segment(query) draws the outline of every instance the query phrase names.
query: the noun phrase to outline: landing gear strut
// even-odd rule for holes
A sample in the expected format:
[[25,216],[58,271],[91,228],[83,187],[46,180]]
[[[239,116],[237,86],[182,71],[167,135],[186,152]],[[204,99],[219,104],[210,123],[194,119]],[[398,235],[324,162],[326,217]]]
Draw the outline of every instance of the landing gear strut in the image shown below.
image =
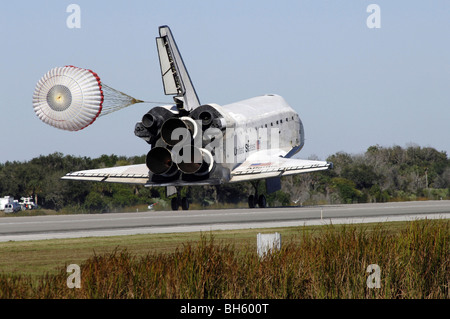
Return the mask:
[[179,187],[176,187],[177,192],[177,196],[171,199],[171,207],[174,211],[178,210],[181,204],[182,210],[189,210],[189,201],[187,197],[181,197],[181,191]]
[[255,181],[257,182],[251,182],[251,183],[255,190],[255,195],[249,195],[248,200],[249,209],[250,208],[254,208],[258,205],[261,208],[265,208],[267,207],[267,203],[266,198],[264,194],[262,194],[258,196],[258,189],[259,181]]

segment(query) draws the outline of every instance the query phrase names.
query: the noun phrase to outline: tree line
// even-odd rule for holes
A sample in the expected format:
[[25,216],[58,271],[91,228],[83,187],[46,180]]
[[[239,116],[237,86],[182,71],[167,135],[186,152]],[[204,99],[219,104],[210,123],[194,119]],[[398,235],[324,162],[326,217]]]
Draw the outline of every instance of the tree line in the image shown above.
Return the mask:
[[[432,199],[450,199],[450,160],[445,152],[429,147],[411,145],[405,148],[399,146],[387,147],[376,145],[369,147],[365,153],[353,155],[341,151],[326,158],[334,164],[333,170],[291,176],[282,178],[282,189],[267,196],[268,205],[275,206],[306,205],[338,203],[381,202],[403,200]],[[103,155],[94,159],[87,157],[77,157],[60,153],[54,153],[49,155],[43,155],[26,162],[7,162],[0,165],[0,197],[11,196],[17,199],[24,197],[33,197],[36,204],[45,209],[83,213],[113,211],[139,205],[158,203],[160,207],[170,209],[169,200],[166,196],[165,187],[156,187],[148,188],[138,185],[69,181],[59,179],[68,172],[82,170],[145,163],[145,155],[130,157],[111,155]],[[181,195],[191,197],[191,202],[203,207],[220,204],[244,205],[254,188],[248,183],[240,183],[212,186],[184,187]],[[259,193],[265,192],[265,184],[260,182]]]
[[327,160],[333,162],[334,166],[333,170],[311,174],[294,176],[285,191],[291,190],[291,199],[298,199],[303,202],[318,203],[354,203],[400,201],[427,199],[450,199],[450,160],[445,152],[429,147],[422,147],[415,145],[411,145],[405,148],[399,146],[387,147],[376,145],[369,147],[365,153],[354,155],[343,152],[339,152],[330,156]]

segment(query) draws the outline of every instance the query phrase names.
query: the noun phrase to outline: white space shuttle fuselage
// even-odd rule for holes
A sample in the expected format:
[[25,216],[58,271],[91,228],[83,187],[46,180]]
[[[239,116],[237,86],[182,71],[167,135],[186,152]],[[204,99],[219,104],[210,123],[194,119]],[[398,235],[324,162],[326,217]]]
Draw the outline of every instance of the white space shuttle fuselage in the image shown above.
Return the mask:
[[[142,184],[148,186],[166,186],[209,185],[260,180],[266,180],[267,193],[281,189],[280,178],[284,176],[330,169],[333,163],[292,158],[303,147],[305,139],[303,125],[297,112],[279,95],[270,94],[259,96],[225,105],[201,104],[169,27],[162,25],[159,29],[160,35],[156,40],[165,95],[174,95],[175,105],[156,106],[149,110],[135,126],[135,135],[147,142],[151,147],[144,164],[75,172],[67,174],[63,179]],[[256,196],[260,207],[265,207],[265,198]],[[254,207],[253,197],[249,197],[249,206]],[[178,205],[176,200],[173,207]]]

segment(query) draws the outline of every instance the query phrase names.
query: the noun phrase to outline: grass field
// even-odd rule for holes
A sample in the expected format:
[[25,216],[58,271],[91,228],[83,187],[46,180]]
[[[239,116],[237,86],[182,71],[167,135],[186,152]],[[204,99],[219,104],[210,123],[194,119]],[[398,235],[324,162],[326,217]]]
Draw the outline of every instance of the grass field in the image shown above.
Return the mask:
[[[81,263],[94,255],[108,254],[116,250],[126,250],[130,253],[137,256],[143,256],[149,253],[170,253],[188,242],[194,244],[201,240],[202,236],[213,236],[217,241],[234,245],[239,249],[248,248],[256,250],[256,235],[260,232],[268,233],[278,232],[282,234],[284,241],[297,236],[303,227],[291,227],[289,228],[279,228],[217,231],[205,233],[196,232],[188,233],[154,234],[106,237],[99,237],[30,241],[6,242],[0,243],[0,273],[8,275],[24,275],[39,276],[47,272],[55,275],[66,264]],[[305,227],[309,231],[316,231],[320,226]],[[393,224],[389,227],[393,229],[397,227]]]
[[[449,239],[450,220],[425,220],[403,223],[301,227],[255,230],[223,231],[203,233],[157,234],[102,238],[74,239],[0,243],[0,298],[7,298],[436,298],[449,299],[450,270]],[[276,231],[282,234],[282,250],[262,259],[256,255],[256,236],[258,232],[270,233]],[[70,264],[78,264],[81,268],[81,288],[68,289],[67,284],[68,274],[65,267]],[[381,288],[367,288],[367,266],[371,264],[378,264],[381,270]]]

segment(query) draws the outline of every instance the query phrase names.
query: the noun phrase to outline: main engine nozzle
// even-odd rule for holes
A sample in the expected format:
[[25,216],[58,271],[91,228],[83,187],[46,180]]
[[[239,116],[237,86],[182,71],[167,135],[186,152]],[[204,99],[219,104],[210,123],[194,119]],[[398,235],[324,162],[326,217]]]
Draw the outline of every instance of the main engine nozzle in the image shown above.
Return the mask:
[[214,165],[214,160],[212,154],[208,150],[191,145],[184,145],[178,152],[173,154],[174,160],[181,172],[188,174],[195,174],[199,176],[204,175],[208,173],[213,169]]
[[177,166],[173,163],[172,159],[172,155],[170,151],[163,147],[153,147],[148,153],[146,157],[146,164],[149,170],[153,173],[159,175],[172,176],[178,171]]
[[[189,132],[191,139],[195,138],[198,133],[198,126],[196,122],[191,118],[186,116],[179,118],[170,118],[166,120],[163,124],[161,128],[161,136],[164,142],[171,146],[173,146],[178,143],[182,141],[185,137],[186,133]],[[181,129],[183,130],[176,130]]]

